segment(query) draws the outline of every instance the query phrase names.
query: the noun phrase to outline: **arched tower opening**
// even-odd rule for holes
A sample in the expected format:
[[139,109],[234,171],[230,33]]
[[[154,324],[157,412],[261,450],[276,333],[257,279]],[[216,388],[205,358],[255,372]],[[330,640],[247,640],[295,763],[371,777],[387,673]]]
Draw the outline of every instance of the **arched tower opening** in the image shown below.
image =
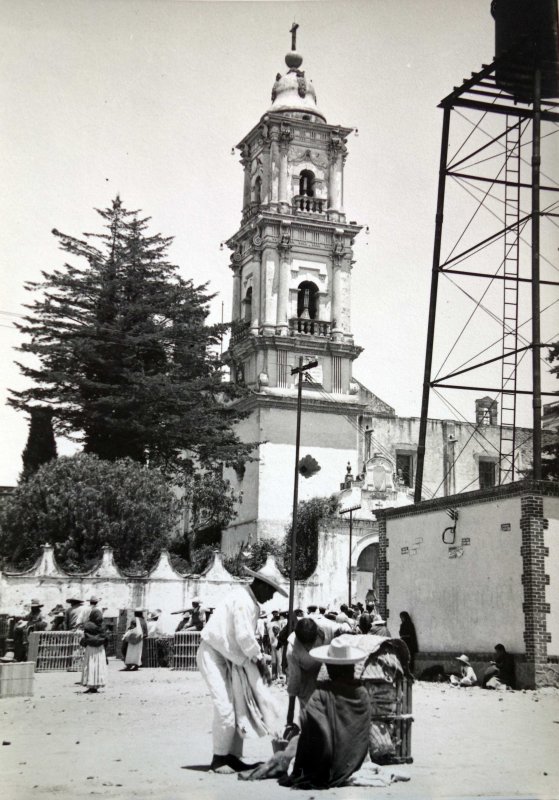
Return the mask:
[[297,297],[297,317],[300,319],[308,319],[313,320],[318,319],[319,303],[319,291],[317,285],[310,281],[304,281],[299,285]]
[[252,318],[252,294],[253,292],[252,287],[248,287],[243,301],[244,311],[243,316],[245,322],[250,322]]

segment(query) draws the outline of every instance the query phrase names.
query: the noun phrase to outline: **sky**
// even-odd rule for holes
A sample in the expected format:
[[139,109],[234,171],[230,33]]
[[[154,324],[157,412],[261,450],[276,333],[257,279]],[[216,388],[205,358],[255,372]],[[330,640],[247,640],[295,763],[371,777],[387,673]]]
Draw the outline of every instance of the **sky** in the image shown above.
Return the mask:
[[[365,226],[356,242],[353,276],[352,325],[355,341],[365,349],[354,365],[354,376],[404,416],[420,415],[442,117],[438,102],[466,77],[494,58],[494,29],[488,0],[348,0],[232,2],[173,0],[0,0],[1,183],[0,276],[0,486],[16,483],[28,430],[26,417],[6,405],[8,390],[25,386],[15,363],[20,336],[13,325],[31,297],[23,286],[65,263],[51,229],[75,235],[101,228],[95,208],[107,207],[118,192],[127,208],[140,210],[152,219],[152,231],[175,237],[170,254],[184,276],[219,293],[212,306],[212,319],[230,319],[232,283],[227,249],[219,246],[237,230],[240,222],[243,178],[239,158],[230,151],[267,111],[276,72],[284,72],[293,19],[299,23],[298,47],[328,123],[353,126],[345,172],[345,206],[348,218]],[[473,304],[458,290],[440,298],[441,363],[446,345],[471,312]],[[482,316],[467,343],[473,353],[500,333],[495,321]],[[455,394],[451,400],[469,420],[474,418],[474,393]],[[456,201],[451,235],[470,215],[467,199]],[[542,321],[544,340],[559,330],[556,305]],[[429,415],[453,418],[448,406],[433,398]],[[59,440],[59,453],[71,452],[73,446]],[[483,289],[469,287],[474,299]],[[467,357],[458,347],[452,356]],[[557,254],[556,239],[548,253]],[[530,317],[526,306],[520,317]]]

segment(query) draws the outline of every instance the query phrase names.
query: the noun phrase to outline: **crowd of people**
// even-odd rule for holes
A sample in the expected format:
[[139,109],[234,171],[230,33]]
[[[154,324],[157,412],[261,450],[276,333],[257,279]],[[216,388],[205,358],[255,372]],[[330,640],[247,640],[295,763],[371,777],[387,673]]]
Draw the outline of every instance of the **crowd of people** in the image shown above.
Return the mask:
[[[403,683],[413,680],[414,661],[419,648],[415,627],[408,611],[401,611],[398,633],[394,636],[373,602],[340,605],[336,608],[319,603],[289,611],[278,606],[268,613],[264,609],[276,595],[288,597],[275,576],[264,567],[257,571],[245,568],[252,582],[236,585],[216,608],[206,608],[199,597],[193,598],[188,608],[175,613],[182,615],[175,632],[198,633],[200,641],[196,657],[198,669],[206,683],[214,709],[211,770],[220,774],[238,773],[246,780],[277,777],[282,784],[306,788],[325,788],[344,785],[368,755],[376,764],[391,763],[396,751],[395,711],[401,704]],[[78,597],[67,598],[67,609],[57,605],[46,617],[41,603],[33,598],[28,614],[13,617],[14,656],[24,661],[29,634],[34,631],[57,630],[82,632],[80,642],[84,649],[82,681],[87,693],[95,693],[107,683],[107,631],[98,596],[91,596],[87,605]],[[458,655],[459,671],[446,676],[455,687],[481,686],[488,688],[515,687],[514,659],[500,643],[480,682],[466,654]],[[152,612],[137,607],[122,640],[122,654],[126,671],[137,671],[141,665],[145,639],[162,637],[159,608]],[[243,742],[248,735],[274,735],[278,751],[265,765],[243,762]],[[286,708],[278,708],[278,695],[268,691],[273,681],[286,688]],[[277,725],[285,713],[285,719],[283,735]]]
[[[212,733],[213,747],[210,769],[219,774],[239,773],[244,779],[279,778],[282,784],[308,788],[324,788],[343,785],[362,764],[367,754],[381,762],[379,755],[395,756],[394,730],[384,732],[391,746],[379,751],[379,714],[394,718],[404,676],[412,680],[409,670],[410,656],[407,645],[399,638],[393,639],[385,621],[372,604],[341,605],[337,610],[321,604],[294,609],[292,617],[278,606],[268,614],[261,608],[276,595],[287,595],[275,576],[264,567],[257,571],[246,569],[253,581],[234,588],[202,625],[197,660],[199,670],[207,685],[214,710]],[[263,736],[274,733],[278,752],[267,764],[250,764],[243,760],[243,740],[252,734]],[[286,709],[278,708],[276,695],[267,689],[274,680],[287,686]],[[384,698],[377,704],[375,698],[379,684],[383,686]],[[277,725],[285,717],[283,734],[279,736]],[[289,760],[294,764],[290,773],[286,767]],[[375,674],[364,673],[367,664]]]

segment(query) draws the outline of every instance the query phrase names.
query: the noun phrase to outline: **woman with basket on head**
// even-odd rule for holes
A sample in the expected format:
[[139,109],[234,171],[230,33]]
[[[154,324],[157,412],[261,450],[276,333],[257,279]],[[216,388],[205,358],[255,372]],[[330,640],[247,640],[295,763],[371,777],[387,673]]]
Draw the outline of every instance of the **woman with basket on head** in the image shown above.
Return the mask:
[[82,685],[87,686],[86,693],[97,693],[99,688],[106,685],[108,672],[105,647],[107,640],[107,635],[104,627],[102,611],[96,608],[91,611],[88,621],[84,624],[84,634],[79,643],[85,648],[82,677],[81,681]]

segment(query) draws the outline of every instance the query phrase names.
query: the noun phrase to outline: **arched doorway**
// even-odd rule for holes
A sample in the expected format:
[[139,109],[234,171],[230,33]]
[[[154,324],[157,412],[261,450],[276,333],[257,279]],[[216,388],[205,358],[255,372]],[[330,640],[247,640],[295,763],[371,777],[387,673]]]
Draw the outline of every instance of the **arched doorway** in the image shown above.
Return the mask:
[[379,546],[377,541],[368,545],[362,550],[358,557],[356,567],[356,599],[364,604],[371,598],[378,601],[378,556]]

